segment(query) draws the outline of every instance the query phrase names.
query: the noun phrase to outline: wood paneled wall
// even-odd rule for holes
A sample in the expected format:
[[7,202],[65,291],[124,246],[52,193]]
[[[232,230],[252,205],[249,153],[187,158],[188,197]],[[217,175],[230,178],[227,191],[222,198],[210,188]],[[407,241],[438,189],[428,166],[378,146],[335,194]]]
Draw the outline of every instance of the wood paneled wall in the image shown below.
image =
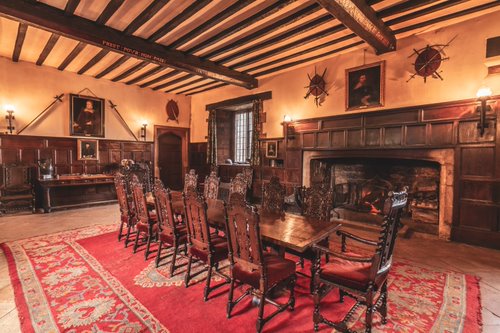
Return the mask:
[[[153,151],[153,142],[122,141],[99,139],[99,161],[81,161],[77,160],[77,138],[43,137],[35,136],[13,135],[0,135],[0,164],[21,163],[25,163],[37,167],[37,163],[41,159],[51,158],[55,167],[55,174],[85,173],[89,174],[102,173],[106,165],[113,163],[119,163],[123,159],[132,159],[136,161],[152,161],[154,156]],[[35,176],[39,176],[38,172],[38,168],[36,168]]]

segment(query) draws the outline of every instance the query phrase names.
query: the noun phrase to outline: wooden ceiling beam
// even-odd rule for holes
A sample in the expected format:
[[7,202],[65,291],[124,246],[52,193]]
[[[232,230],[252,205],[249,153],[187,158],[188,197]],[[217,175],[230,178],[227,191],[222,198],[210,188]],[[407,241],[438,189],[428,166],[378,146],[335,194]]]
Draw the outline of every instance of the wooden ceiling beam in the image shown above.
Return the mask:
[[96,21],[96,23],[101,24],[99,25],[104,25],[119,8],[122,4],[123,4],[124,0],[111,0],[100,15]]
[[64,60],[60,65],[58,68],[58,70],[63,70],[80,54],[84,48],[85,48],[86,44],[82,42],[79,42],[76,46],[71,52]]
[[17,35],[13,52],[12,59],[15,63],[19,61],[20,53],[21,53],[25,38],[28,26],[27,24],[23,23],[19,23]]
[[63,11],[42,3],[33,4],[23,1],[0,0],[0,16],[32,25],[36,27],[66,36],[75,40],[113,51],[118,53],[167,67],[171,67],[192,74],[244,87],[250,89],[257,87],[258,83],[256,79],[245,73],[238,72],[217,64],[183,52],[167,49],[162,45],[148,42],[136,36],[126,36],[121,32],[110,27],[98,25],[93,21],[77,16],[66,16]]
[[163,26],[149,36],[148,41],[154,42],[165,36],[166,34],[175,29],[182,23],[187,20],[199,11],[205,7],[213,1],[211,0],[198,0],[193,3],[180,13],[171,20],[163,25]]
[[314,3],[290,15],[272,23],[265,27],[259,30],[255,31],[248,35],[244,37],[238,39],[230,44],[226,44],[221,47],[214,50],[204,55],[204,58],[210,59],[230,51],[247,44],[261,37],[269,34],[284,27],[289,25],[314,13],[321,9],[320,5]]
[[166,70],[166,68],[158,65],[152,69],[138,76],[137,77],[126,82],[127,85],[130,85],[141,81],[161,71]]
[[81,75],[88,71],[90,69],[106,56],[109,52],[108,50],[103,49],[98,53],[80,69],[77,73]]
[[393,32],[386,26],[382,20],[378,18],[376,12],[362,0],[315,0],[324,8],[351,30],[373,47],[377,54],[381,54],[396,50],[396,39]]
[[226,38],[247,27],[258,22],[267,17],[274,14],[280,10],[296,0],[278,0],[277,2],[261,10],[255,14],[228,28],[211,37],[196,45],[186,50],[186,53],[193,54],[214,44],[225,38]]
[[68,0],[68,1],[66,4],[64,11],[66,15],[73,15],[73,14],[78,6],[80,2],[80,0]]
[[192,74],[187,74],[168,82],[164,83],[153,88],[151,89],[155,90],[159,90],[178,83],[193,77],[195,76]]
[[171,0],[154,0],[151,4],[136,17],[126,28],[123,32],[127,35],[131,35],[138,29],[148,21]]
[[174,70],[170,72],[162,75],[154,79],[144,83],[139,86],[142,88],[144,88],[155,84],[163,81],[180,73],[182,72],[178,70]]
[[40,54],[38,59],[36,63],[38,66],[42,65],[54,47],[60,37],[60,35],[56,34],[51,34],[51,35],[44,48]]
[[130,59],[130,56],[126,55],[123,55],[111,65],[96,75],[95,78],[100,78],[106,75],[112,71],[120,66],[128,60]]
[[140,70],[145,67],[149,64],[147,61],[143,61],[139,63],[130,68],[112,79],[113,82],[116,82],[124,79]]
[[256,0],[240,0],[225,9],[195,28],[191,30],[187,33],[175,41],[168,45],[169,48],[175,49],[184,44],[203,33],[208,29],[220,23],[229,17],[233,15]]

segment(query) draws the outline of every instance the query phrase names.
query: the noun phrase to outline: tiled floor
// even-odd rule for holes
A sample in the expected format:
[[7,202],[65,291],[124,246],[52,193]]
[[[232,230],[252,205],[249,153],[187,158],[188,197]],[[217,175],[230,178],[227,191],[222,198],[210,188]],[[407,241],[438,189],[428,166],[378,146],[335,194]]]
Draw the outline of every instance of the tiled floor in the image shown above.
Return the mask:
[[[475,275],[481,277],[481,291],[483,311],[483,333],[500,333],[500,251],[477,247],[456,243],[451,243],[414,237],[410,239],[398,239],[395,257],[411,260],[421,265],[452,270]],[[45,214],[8,216],[0,218],[0,242],[9,241],[97,224],[103,224],[118,223],[118,207],[114,205],[96,207],[64,211]],[[6,332],[13,333],[20,332],[18,316],[14,301],[13,291],[8,273],[5,257],[2,252],[0,256],[0,332]]]

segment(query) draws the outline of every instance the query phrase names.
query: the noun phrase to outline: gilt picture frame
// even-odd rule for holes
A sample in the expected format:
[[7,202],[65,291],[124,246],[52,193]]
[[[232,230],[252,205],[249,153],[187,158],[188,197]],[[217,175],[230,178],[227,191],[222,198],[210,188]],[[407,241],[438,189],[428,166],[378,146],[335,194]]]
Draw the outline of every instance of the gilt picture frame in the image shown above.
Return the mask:
[[96,139],[77,139],[77,160],[93,160],[97,161],[99,158],[99,141]]
[[380,107],[384,105],[385,83],[385,61],[378,62],[347,69],[345,73],[346,79],[346,111],[365,109],[369,108]]
[[266,148],[265,150],[266,154],[265,153],[266,158],[277,158],[278,150],[278,142],[276,141],[267,141],[266,144]]
[[104,116],[105,100],[97,97],[72,94],[70,94],[70,136],[104,137],[105,135],[104,128],[105,130]]

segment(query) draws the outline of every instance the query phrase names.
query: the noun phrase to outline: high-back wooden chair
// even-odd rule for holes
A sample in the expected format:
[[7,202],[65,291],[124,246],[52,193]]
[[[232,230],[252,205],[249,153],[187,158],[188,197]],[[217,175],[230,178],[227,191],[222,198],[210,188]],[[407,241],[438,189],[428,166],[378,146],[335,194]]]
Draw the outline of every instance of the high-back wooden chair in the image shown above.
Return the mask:
[[231,200],[232,195],[236,193],[246,198],[246,194],[248,189],[247,182],[246,178],[244,177],[242,173],[238,173],[230,182],[229,196],[228,201],[232,201]]
[[135,254],[139,245],[139,239],[142,234],[144,236],[143,240],[146,245],[145,256],[145,260],[147,260],[150,252],[150,245],[152,240],[156,237],[158,228],[156,215],[152,214],[148,211],[146,198],[144,192],[142,184],[135,180],[132,180],[131,185],[131,189],[134,201],[135,211],[137,220],[136,229],[137,230],[134,245],[134,252]]
[[[118,237],[118,240],[121,241],[122,237],[125,236],[125,247],[127,247],[129,242],[131,232],[137,222],[133,203],[133,199],[127,192],[127,187],[125,178],[122,174],[118,173],[114,177],[115,188],[119,205],[120,213],[120,225]],[[127,228],[126,235],[123,234],[123,229],[125,227]]]
[[333,194],[332,190],[328,187],[319,185],[314,185],[308,188],[302,188],[302,214],[311,218],[323,221],[329,221],[331,216],[331,211],[333,207]]
[[284,214],[285,194],[286,191],[284,186],[280,182],[279,177],[273,176],[268,183],[264,183],[262,190],[262,196],[261,209],[263,214],[275,214],[280,215]]
[[206,266],[208,272],[204,292],[204,300],[206,301],[210,292],[215,289],[223,285],[224,283],[211,287],[211,279],[212,273],[219,274],[226,282],[230,282],[228,277],[219,272],[218,265],[221,261],[227,259],[228,252],[227,239],[215,233],[211,235],[207,217],[207,205],[203,197],[194,191],[189,191],[184,193],[185,218],[186,219],[188,239],[188,261],[187,272],[185,276],[185,286],[188,287],[191,278],[201,273],[202,271],[191,275],[191,267],[193,258],[202,261]]
[[254,172],[252,167],[244,167],[242,171],[243,178],[245,178],[247,184],[247,188],[250,189],[252,187],[253,177],[253,172]]
[[[257,332],[261,332],[265,323],[271,319],[278,313],[288,308],[293,310],[295,301],[294,294],[294,288],[296,280],[295,265],[293,261],[281,257],[275,254],[264,252],[260,235],[259,222],[259,216],[254,208],[247,205],[241,196],[230,202],[227,208],[226,230],[229,242],[229,256],[231,271],[230,289],[227,310],[227,318],[231,316],[232,309],[247,295],[253,295],[260,298],[258,316],[256,324]],[[275,287],[283,284],[287,286],[290,292],[290,296],[287,303],[281,304],[267,298]],[[233,302],[234,289],[236,281],[246,284],[251,287]],[[264,307],[267,302],[277,307],[276,311],[264,318]]]
[[218,177],[216,172],[212,171],[209,176],[206,176],[204,184],[204,195],[205,199],[217,199],[218,197],[219,188],[220,184],[220,177]]
[[198,183],[198,175],[197,175],[195,170],[194,169],[190,169],[189,173],[185,174],[184,185],[184,192],[187,192],[191,190],[197,191]]
[[[392,257],[398,230],[400,226],[400,216],[407,203],[408,194],[406,189],[397,193],[391,192],[384,205],[384,219],[378,241],[372,241],[340,230],[336,232],[341,238],[341,252],[334,252],[324,246],[318,245],[312,246],[321,254],[329,254],[333,259],[322,265],[320,254],[314,265],[315,275],[313,299],[315,306],[313,318],[315,331],[319,329],[319,324],[324,323],[342,332],[352,332],[347,328],[347,323],[355,311],[352,310],[363,304],[367,307],[365,317],[366,333],[371,333],[373,313],[377,311],[381,314],[383,324],[387,323],[387,301],[388,297],[387,280],[392,263]],[[340,288],[340,302],[343,302],[345,295],[354,298],[356,303],[341,322],[332,322],[320,314],[320,301],[333,287]],[[375,248],[374,253],[370,255],[357,254],[354,250],[347,251],[347,239]]]
[[184,244],[184,250],[187,255],[187,232],[185,224],[182,221],[180,222],[174,211],[172,203],[172,195],[168,189],[165,189],[161,179],[156,179],[153,188],[153,193],[155,200],[155,204],[158,220],[158,247],[156,259],[156,267],[158,267],[161,260],[161,252],[164,244],[168,245],[173,248],[171,264],[170,265],[170,276],[173,276],[176,266],[176,259],[180,246]]

